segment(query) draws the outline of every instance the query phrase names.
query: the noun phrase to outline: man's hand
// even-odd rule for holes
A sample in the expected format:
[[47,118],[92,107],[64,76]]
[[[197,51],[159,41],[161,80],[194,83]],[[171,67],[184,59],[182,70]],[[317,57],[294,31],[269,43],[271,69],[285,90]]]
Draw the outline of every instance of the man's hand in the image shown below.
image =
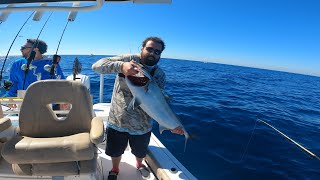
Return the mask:
[[176,134],[183,135],[184,133],[183,129],[180,127],[178,127],[172,130],[171,131],[171,132]]
[[131,60],[132,61],[123,63],[122,68],[122,73],[126,76],[131,76],[137,74],[139,72],[140,68],[136,63],[135,61]]
[[11,108],[17,108],[17,105],[15,104],[8,104],[8,107]]
[[60,105],[60,110],[70,110],[71,109],[71,105],[69,104],[60,104],[59,107]]

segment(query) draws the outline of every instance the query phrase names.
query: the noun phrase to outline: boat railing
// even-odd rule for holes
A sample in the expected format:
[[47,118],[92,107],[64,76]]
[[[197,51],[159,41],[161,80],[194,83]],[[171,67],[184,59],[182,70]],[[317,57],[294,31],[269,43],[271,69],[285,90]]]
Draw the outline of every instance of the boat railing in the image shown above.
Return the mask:
[[100,74],[100,83],[99,98],[99,102],[102,103],[103,103],[103,99],[104,89],[104,74]]

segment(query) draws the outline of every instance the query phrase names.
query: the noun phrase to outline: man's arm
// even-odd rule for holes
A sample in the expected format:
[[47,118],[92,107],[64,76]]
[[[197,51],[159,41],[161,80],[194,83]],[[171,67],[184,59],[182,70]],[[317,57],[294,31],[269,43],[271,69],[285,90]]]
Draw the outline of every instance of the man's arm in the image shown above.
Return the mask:
[[122,67],[124,63],[130,61],[130,56],[126,57],[127,56],[117,56],[113,57],[103,58],[99,60],[92,65],[92,70],[98,73],[103,74],[108,74],[117,72],[118,73],[122,73]]
[[9,97],[17,97],[18,83],[18,78],[16,77],[17,75],[17,64],[18,63],[14,62],[11,67],[10,70],[9,80],[14,84],[10,87],[9,91],[7,91],[6,96]]
[[138,73],[140,67],[136,64],[136,60],[140,58],[136,55],[125,55],[123,56],[117,56],[109,58],[102,58],[92,65],[92,69],[96,72],[97,72],[101,74],[117,73],[121,73],[125,75],[125,76],[129,76],[134,75]]

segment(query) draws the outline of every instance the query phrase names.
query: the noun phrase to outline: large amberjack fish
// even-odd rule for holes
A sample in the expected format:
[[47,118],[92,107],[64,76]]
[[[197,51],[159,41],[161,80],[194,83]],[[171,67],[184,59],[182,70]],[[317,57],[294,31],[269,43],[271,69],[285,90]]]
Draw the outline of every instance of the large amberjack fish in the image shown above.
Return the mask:
[[137,107],[140,106],[148,115],[159,123],[159,129],[161,134],[165,130],[172,130],[178,127],[180,127],[183,129],[185,138],[185,146],[184,150],[185,150],[187,142],[189,135],[174,112],[172,110],[168,104],[164,95],[162,91],[154,80],[150,73],[146,71],[143,67],[143,65],[138,65],[141,67],[140,71],[142,72],[142,76],[135,76],[125,76],[125,80],[133,96],[133,98],[128,107],[128,110],[133,110]]

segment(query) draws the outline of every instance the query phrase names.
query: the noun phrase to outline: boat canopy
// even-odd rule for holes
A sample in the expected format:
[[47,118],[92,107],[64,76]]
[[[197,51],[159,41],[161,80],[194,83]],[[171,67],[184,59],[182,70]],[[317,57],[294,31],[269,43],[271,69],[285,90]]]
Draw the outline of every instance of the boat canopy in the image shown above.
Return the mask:
[[0,1],[0,12],[6,13],[10,12],[23,11],[88,11],[98,9],[102,7],[104,3],[104,2],[111,3],[117,3],[130,2],[140,4],[169,4],[173,1],[171,0],[75,0],[77,1],[71,0],[4,0]]
[[[55,3],[72,2],[93,2],[98,0],[95,0],[60,0],[2,0],[1,2],[0,0],[0,4],[12,4],[29,3]],[[141,3],[171,3],[171,0],[103,0],[106,2],[123,2],[128,1],[126,2]]]
[[[90,11],[98,9],[103,6],[105,2],[110,3],[117,3],[130,2],[138,4],[171,4],[172,0],[75,0],[77,1],[71,0],[2,0],[0,3],[0,24],[5,21],[11,12],[28,11],[35,11],[39,14],[43,14],[44,11],[69,11],[71,15],[75,14],[79,11]],[[70,17],[69,15],[69,20],[73,21],[75,17]],[[39,20],[39,18],[33,18],[35,19]],[[41,15],[36,15],[39,16]]]

